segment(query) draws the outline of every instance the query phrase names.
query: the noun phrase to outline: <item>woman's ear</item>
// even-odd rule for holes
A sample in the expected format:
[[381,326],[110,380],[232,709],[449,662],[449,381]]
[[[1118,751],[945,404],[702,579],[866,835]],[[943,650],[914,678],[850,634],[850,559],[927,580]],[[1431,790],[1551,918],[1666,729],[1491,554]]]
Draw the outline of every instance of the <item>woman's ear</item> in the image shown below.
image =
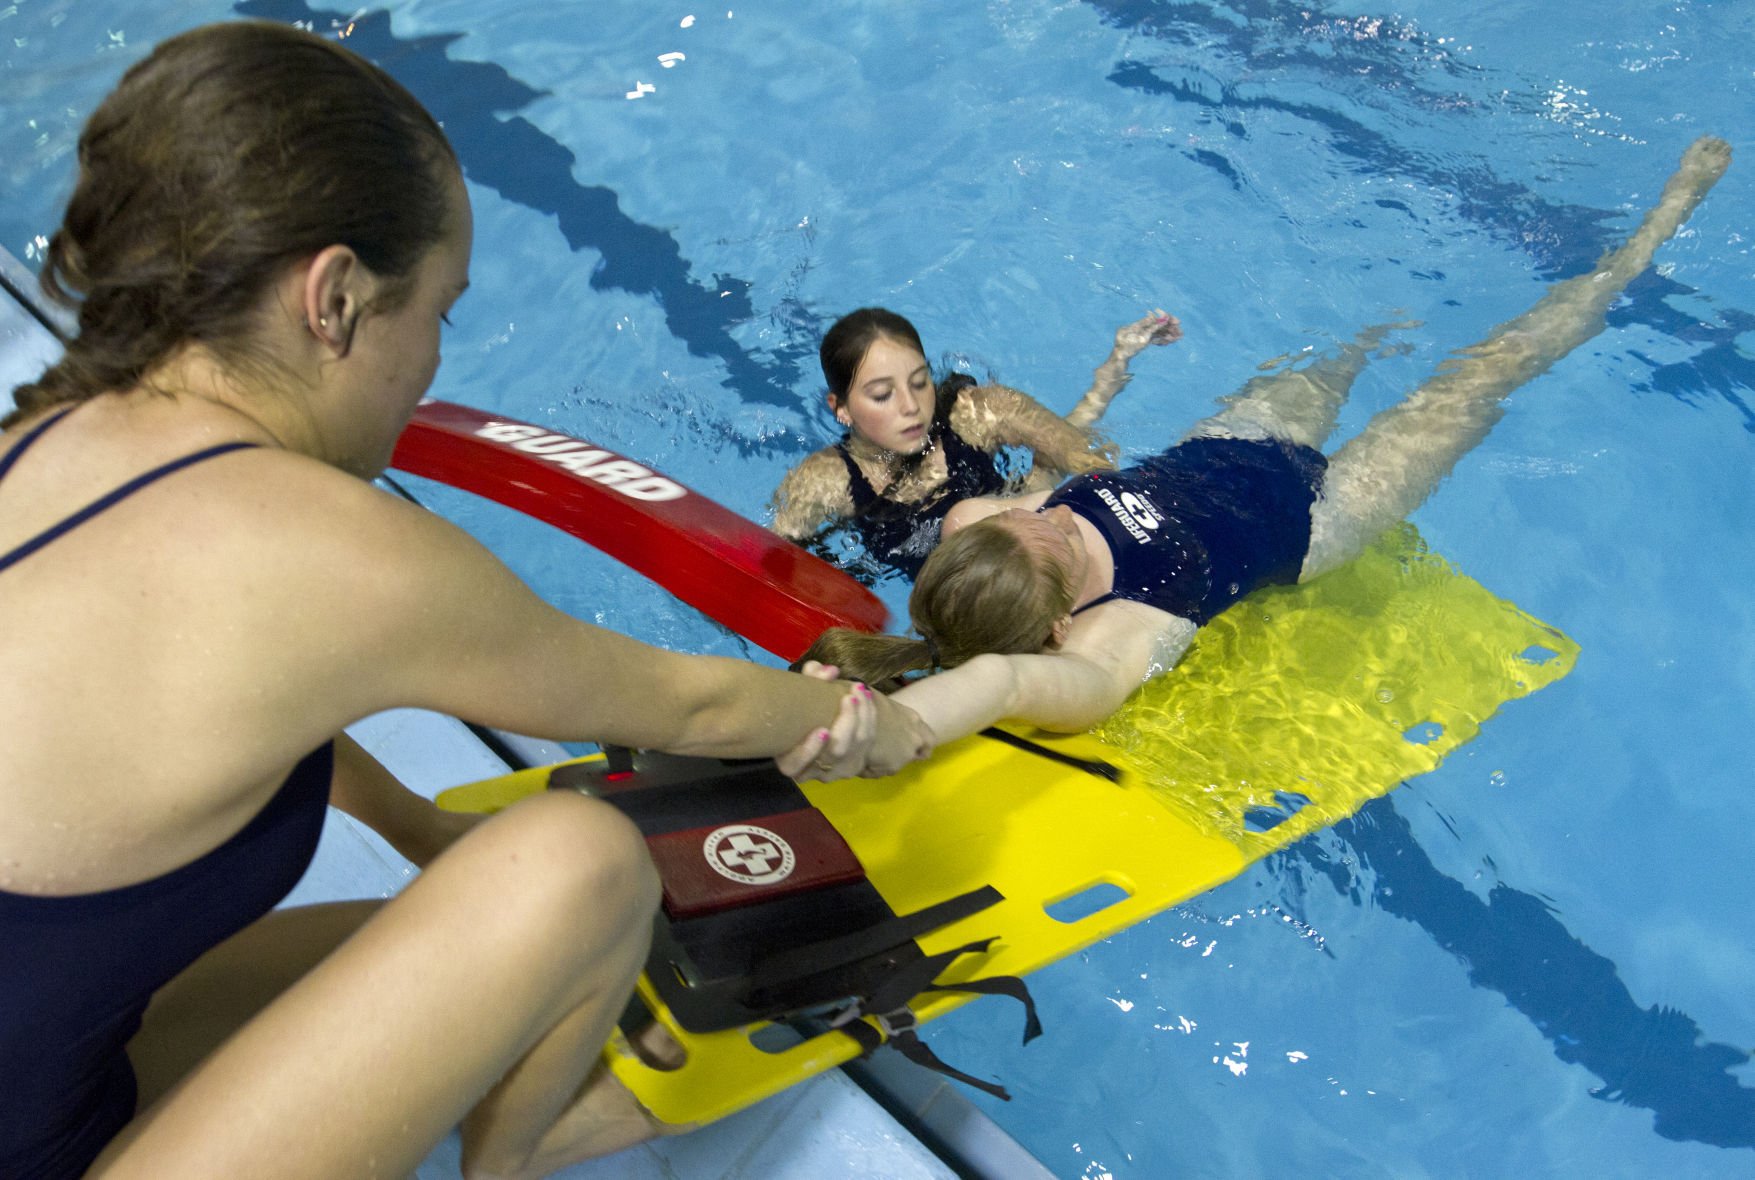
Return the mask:
[[318,252],[306,266],[300,286],[301,317],[306,330],[338,357],[346,356],[350,350],[358,321],[372,294],[376,280],[350,247],[333,244]]
[[1048,646],[1055,648],[1063,646],[1070,631],[1072,620],[1071,613],[1063,614],[1057,618],[1051,628]]

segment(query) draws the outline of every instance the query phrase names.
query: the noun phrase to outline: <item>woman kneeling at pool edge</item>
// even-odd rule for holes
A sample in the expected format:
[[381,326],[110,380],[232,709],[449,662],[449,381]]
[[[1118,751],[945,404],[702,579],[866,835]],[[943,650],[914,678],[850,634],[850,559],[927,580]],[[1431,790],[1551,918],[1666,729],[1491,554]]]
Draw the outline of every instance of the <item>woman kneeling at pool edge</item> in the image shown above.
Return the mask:
[[[473,539],[440,518],[371,486],[437,368],[440,322],[466,286],[472,219],[459,165],[439,126],[395,80],[334,42],[281,25],[231,21],[171,38],[129,71],[82,131],[77,183],[44,265],[44,289],[78,311],[79,333],[0,426],[0,717],[0,948],[0,1175],[11,1177],[405,1177],[460,1122],[468,1176],[536,1176],[666,1131],[598,1063],[646,956],[659,887],[640,833],[612,807],[570,792],[547,792],[466,827],[404,789],[341,731],[387,708],[423,707],[518,733],[802,764],[801,738],[840,773],[891,771],[929,748],[916,718],[865,691],[731,660],[676,655],[580,622],[545,604]],[[396,898],[276,909],[311,861],[330,799],[378,828],[424,870]]]

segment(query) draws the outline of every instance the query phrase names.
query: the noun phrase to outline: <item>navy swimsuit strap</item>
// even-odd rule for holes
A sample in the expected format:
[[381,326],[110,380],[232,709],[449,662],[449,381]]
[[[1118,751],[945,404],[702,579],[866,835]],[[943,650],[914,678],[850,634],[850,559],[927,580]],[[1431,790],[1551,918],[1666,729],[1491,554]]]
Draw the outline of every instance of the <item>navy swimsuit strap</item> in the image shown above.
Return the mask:
[[36,441],[44,432],[69,414],[77,406],[68,406],[52,415],[28,431],[14,448],[5,455],[0,457],[0,479],[4,478],[7,473],[16,462]]
[[859,467],[848,449],[849,435],[834,446],[848,471],[850,492],[856,511],[862,511],[880,496]]
[[[98,514],[110,508],[145,486],[186,467],[231,451],[254,448],[258,443],[232,442],[216,445],[162,464],[128,481],[0,557],[0,573],[4,571]],[[18,458],[41,434],[71,411],[71,407],[60,412],[31,430],[12,451],[0,459],[0,479],[4,477]]]
[[1112,591],[1104,594],[1081,606],[1076,607],[1068,613],[1075,616],[1085,611],[1106,603],[1117,600],[1119,596]]

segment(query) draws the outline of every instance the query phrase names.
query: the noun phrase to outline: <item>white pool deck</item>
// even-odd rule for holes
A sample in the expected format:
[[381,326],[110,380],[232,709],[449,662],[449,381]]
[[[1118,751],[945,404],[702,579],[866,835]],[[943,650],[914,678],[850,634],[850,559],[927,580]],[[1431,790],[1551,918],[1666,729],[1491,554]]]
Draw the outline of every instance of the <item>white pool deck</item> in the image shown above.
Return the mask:
[[[905,1064],[886,1050],[861,1071],[861,1078],[888,1095],[888,1104],[937,1141],[945,1158],[935,1154],[842,1070],[830,1071],[742,1112],[689,1134],[644,1145],[556,1173],[563,1180],[946,1180],[960,1176],[991,1180],[1051,1180],[1050,1173],[974,1108],[945,1079]],[[504,773],[508,767],[461,722],[416,710],[400,710],[364,720],[349,732],[406,783],[429,798],[451,786]],[[392,896],[409,881],[416,870],[367,828],[332,808],[314,864],[284,904]],[[0,354],[0,408],[10,408],[12,388],[36,375],[60,350],[55,338],[17,301],[35,296],[34,275],[0,249]],[[455,1133],[440,1144],[417,1171],[418,1180],[453,1180],[460,1175]],[[564,749],[537,745],[519,750],[534,763],[566,757]]]

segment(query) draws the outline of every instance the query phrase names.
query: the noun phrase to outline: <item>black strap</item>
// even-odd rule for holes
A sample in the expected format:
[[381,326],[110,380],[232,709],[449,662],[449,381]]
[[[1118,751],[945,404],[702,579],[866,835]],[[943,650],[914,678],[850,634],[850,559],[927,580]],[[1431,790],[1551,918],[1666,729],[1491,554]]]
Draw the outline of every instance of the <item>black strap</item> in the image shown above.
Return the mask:
[[1120,783],[1121,769],[1107,762],[1082,758],[1053,749],[996,727],[989,727],[980,731],[980,735],[1000,741],[1030,753],[1071,767],[1111,782]]
[[[916,1017],[907,1005],[915,996],[928,992],[950,992],[1009,995],[1024,1005],[1026,1018],[1023,1043],[1028,1043],[1043,1032],[1032,996],[1020,977],[996,976],[944,985],[931,982],[947,965],[964,954],[985,952],[996,939],[989,938],[936,954],[900,968],[882,982],[865,1001],[850,1007],[834,1024],[860,1044],[863,1057],[888,1042],[912,1062],[976,1088],[1007,1102],[1011,1096],[1001,1085],[977,1079],[943,1062],[918,1038]],[[869,1015],[879,1023],[877,1029],[860,1018]]]
[[1001,1084],[974,1077],[944,1062],[918,1036],[912,1027],[894,1028],[887,1040],[879,1030],[861,1020],[856,1020],[841,1029],[861,1044],[861,1056],[866,1056],[887,1043],[913,1063],[982,1091],[1002,1101],[1011,1101],[1010,1093]]
[[[216,445],[162,464],[113,489],[76,512],[45,529],[29,540],[0,556],[0,573],[70,532],[93,517],[117,505],[139,490],[188,466],[234,451],[254,448],[259,444],[244,442],[232,442]],[[6,456],[7,460],[15,460],[19,452],[69,411],[64,411],[37,428]]]
[[[810,976],[878,954],[1004,901],[1003,895],[990,884],[907,915],[900,915],[855,932],[780,952],[753,964],[748,977],[752,993],[789,980]],[[936,968],[900,998],[900,1004],[927,985],[938,972]]]
[[46,431],[68,415],[78,406],[69,406],[56,412],[27,431],[11,450],[0,458],[0,479],[4,476],[19,459]]

